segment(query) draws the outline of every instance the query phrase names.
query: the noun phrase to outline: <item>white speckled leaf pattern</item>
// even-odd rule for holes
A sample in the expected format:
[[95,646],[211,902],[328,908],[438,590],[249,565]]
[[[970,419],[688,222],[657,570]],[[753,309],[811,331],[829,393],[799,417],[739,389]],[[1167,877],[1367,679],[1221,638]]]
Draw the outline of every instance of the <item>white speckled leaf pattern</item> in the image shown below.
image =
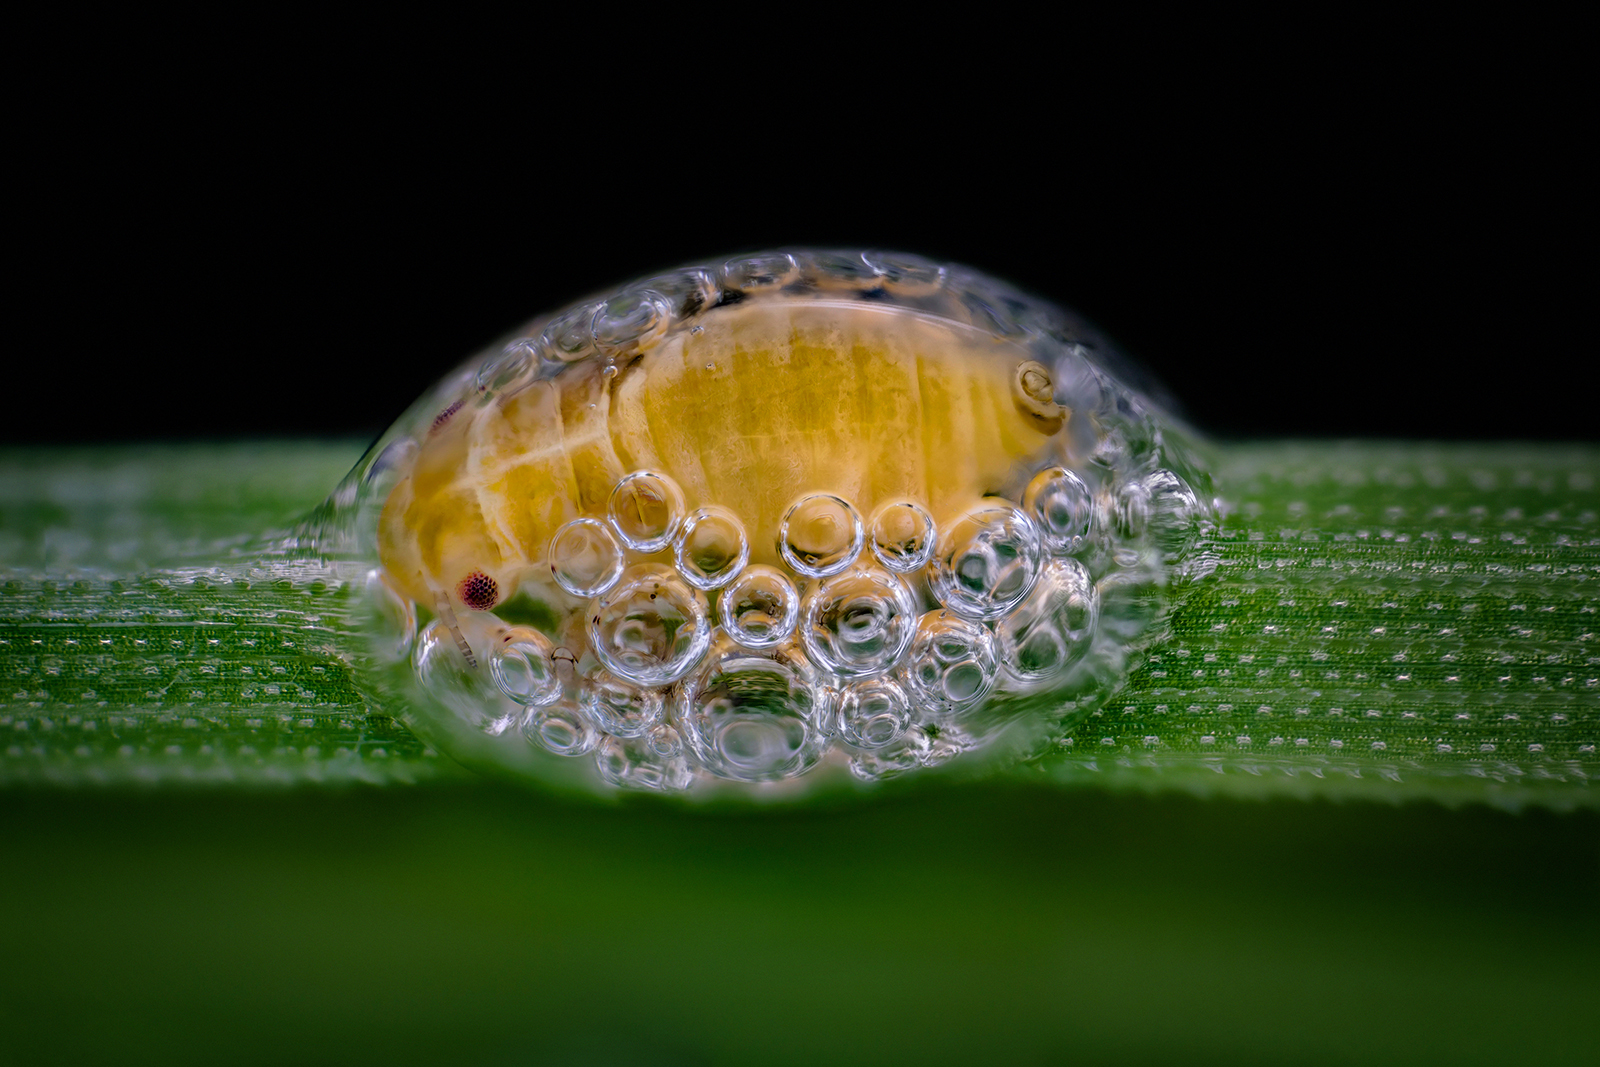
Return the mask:
[[[1289,793],[1592,807],[1600,737],[1600,492],[1600,451],[1592,446],[1271,443],[1219,447],[1216,483],[1231,510],[1206,552],[1215,567],[1192,583],[1124,688],[1068,724],[1064,744],[1005,772],[1062,782],[1252,794]],[[405,709],[370,707],[351,682],[346,589],[338,571],[311,561],[243,552],[260,530],[284,526],[332,484],[358,450],[348,443],[67,450],[0,456],[0,784],[410,782],[464,774],[392,719]]]

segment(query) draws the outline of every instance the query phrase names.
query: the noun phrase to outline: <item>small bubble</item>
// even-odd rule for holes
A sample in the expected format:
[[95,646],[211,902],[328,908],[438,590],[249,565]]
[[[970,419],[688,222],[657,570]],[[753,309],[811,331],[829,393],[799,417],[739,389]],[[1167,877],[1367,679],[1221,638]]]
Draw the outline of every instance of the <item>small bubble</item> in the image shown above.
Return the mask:
[[734,580],[747,563],[749,556],[749,545],[744,526],[729,509],[713,506],[699,509],[687,517],[675,546],[675,558],[678,570],[689,583],[699,589],[707,591],[718,588]]
[[543,348],[558,360],[569,362],[583,360],[594,354],[594,343],[593,324],[600,307],[596,304],[587,304],[571,310],[558,317],[547,326],[542,336]]
[[486,362],[479,370],[476,380],[477,387],[481,390],[489,390],[497,393],[505,391],[531,378],[539,368],[541,361],[538,345],[534,340],[524,338],[511,343],[499,354]]
[[524,736],[532,743],[556,755],[570,757],[580,756],[592,750],[600,738],[599,732],[586,714],[571,701],[563,700],[553,705],[536,709],[528,718],[522,727]]
[[601,305],[592,322],[594,342],[603,350],[612,351],[627,347],[645,348],[665,331],[672,321],[671,310],[665,297],[647,288],[621,293]]
[[999,662],[993,634],[981,624],[948,611],[932,611],[920,618],[902,674],[908,690],[920,704],[940,715],[956,714],[976,705],[990,691],[998,676]]
[[1089,531],[1094,509],[1093,497],[1087,486],[1077,474],[1062,467],[1048,467],[1036,475],[1025,489],[1023,504],[1038,526],[1044,544],[1052,554],[1071,555],[1081,548]]
[[[437,618],[428,624],[418,637],[413,662],[415,673],[425,690],[437,701],[464,722],[490,735],[499,735],[524,716],[524,709],[503,694],[490,676],[490,671],[478,668],[477,662],[486,659],[504,625],[494,616],[485,612],[453,613],[456,630],[443,618]],[[462,650],[463,643],[474,656],[470,661]],[[278,688],[269,685],[268,692]]]
[[724,637],[700,669],[689,676],[679,688],[674,717],[684,729],[687,742],[702,766],[717,777],[749,782],[773,781],[804,773],[820,759],[828,746],[819,725],[828,715],[828,694],[812,664],[793,645],[761,654],[740,648]]
[[634,737],[643,735],[662,720],[665,703],[661,690],[636,684],[602,669],[596,669],[585,678],[578,701],[580,709],[606,733],[621,737]]
[[882,749],[900,739],[911,724],[912,710],[906,693],[897,683],[886,677],[877,677],[844,686],[839,692],[837,711],[839,733],[846,743],[860,749],[873,750]]
[[729,289],[745,292],[780,288],[794,280],[798,272],[794,258],[785,253],[775,252],[727,260],[721,271],[722,283]]
[[916,605],[910,590],[900,578],[874,567],[859,566],[826,579],[808,594],[802,606],[799,632],[807,651],[824,669],[846,678],[862,677],[892,669],[910,644],[916,620]]
[[1026,689],[1041,686],[1061,679],[1084,655],[1093,639],[1100,611],[1099,594],[1086,569],[1074,559],[1056,559],[1047,564],[1030,598],[1002,620],[996,630],[1004,656],[1006,673]]
[[551,571],[558,585],[573,596],[588,598],[602,595],[614,585],[621,576],[625,563],[624,553],[609,528],[598,520],[581,517],[564,525],[551,537],[549,552]]
[[935,596],[948,609],[977,619],[992,620],[1000,617],[1025,599],[1037,578],[1042,552],[1038,530],[1026,514],[1012,505],[990,503],[968,512],[941,536],[941,549],[930,566],[929,582]]
[[731,638],[747,648],[762,649],[774,647],[789,639],[798,624],[800,599],[795,586],[785,574],[771,566],[757,565],[745,569],[723,592],[718,603],[722,626]]
[[608,501],[608,514],[611,525],[626,546],[638,552],[649,553],[659,551],[671,544],[683,521],[685,509],[683,496],[676,483],[663,474],[647,471],[636,471],[622,478],[614,488]]
[[506,629],[489,655],[491,675],[502,692],[523,706],[540,707],[555,703],[562,696],[562,685],[556,670],[551,642],[539,632],[528,627],[517,626]]
[[630,568],[615,587],[598,601],[587,627],[591,647],[604,665],[617,675],[643,685],[665,685],[682,677],[702,658],[709,644],[711,627],[706,599],[673,571],[660,565],[644,564]]
[[878,511],[871,522],[871,547],[873,555],[889,570],[906,573],[921,569],[931,559],[937,544],[937,526],[927,510],[915,502],[902,502],[885,506]]
[[798,573],[807,577],[822,578],[840,573],[852,564],[860,554],[864,540],[864,529],[860,516],[849,502],[830,494],[813,494],[794,504],[783,517],[779,530],[779,551],[785,562]]

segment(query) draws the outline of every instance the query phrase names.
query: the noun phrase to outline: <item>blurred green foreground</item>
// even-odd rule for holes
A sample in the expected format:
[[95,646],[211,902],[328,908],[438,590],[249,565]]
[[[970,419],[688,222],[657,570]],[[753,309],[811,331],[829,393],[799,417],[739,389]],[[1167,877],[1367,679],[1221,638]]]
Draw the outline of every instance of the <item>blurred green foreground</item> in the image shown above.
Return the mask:
[[[0,457],[0,561],[8,570],[0,772],[0,1063],[259,1063],[1596,1063],[1600,974],[1600,823],[1589,788],[1595,697],[1584,685],[1595,551],[1576,540],[1592,523],[1592,454],[1521,454],[1501,473],[1499,513],[1474,515],[1470,478],[1495,466],[1475,459],[1445,525],[1479,537],[1452,552],[1483,552],[1481,596],[1455,597],[1489,607],[1457,652],[1472,662],[1451,716],[1381,734],[1445,786],[1367,790],[1373,758],[1327,747],[1353,737],[1335,677],[1261,731],[1259,692],[1311,692],[1297,670],[1369,669],[1418,648],[1455,655],[1434,621],[1397,651],[1385,642],[1433,608],[1427,595],[1395,626],[1386,569],[1406,551],[1391,534],[1427,517],[1384,515],[1430,461],[1413,449],[1367,486],[1371,515],[1342,513],[1336,478],[1281,494],[1311,518],[1240,511],[1234,573],[1224,568],[1116,704],[1031,777],[969,781],[909,778],[870,797],[828,793],[801,807],[685,806],[636,797],[611,805],[565,800],[470,777],[340,691],[333,660],[307,646],[287,650],[198,699],[173,686],[224,684],[203,673],[209,628],[180,618],[162,588],[119,587],[104,574],[183,564],[303,512],[351,465],[357,446],[174,452],[189,465],[140,461],[141,483],[107,451]],[[136,602],[142,642],[173,625],[172,663],[151,659],[162,685],[85,701],[70,640],[74,595]],[[1326,640],[1315,615],[1280,678],[1239,669],[1247,638],[1216,629],[1245,610],[1276,611],[1286,597],[1267,577],[1294,572],[1297,557],[1342,551],[1349,578],[1299,586],[1351,611]],[[1434,706],[1404,685],[1448,686],[1401,663],[1360,690],[1382,711]],[[1263,449],[1234,472],[1238,486],[1312,470],[1315,456]],[[251,640],[318,633],[302,601],[293,620],[261,617],[228,624]],[[1289,775],[1260,740],[1274,732],[1309,743]],[[1492,807],[1520,785],[1518,773],[1539,781],[1520,814]],[[1530,555],[1544,543],[1564,561],[1559,581]],[[1174,694],[1200,702],[1179,719]],[[235,649],[221,665],[257,662]]]

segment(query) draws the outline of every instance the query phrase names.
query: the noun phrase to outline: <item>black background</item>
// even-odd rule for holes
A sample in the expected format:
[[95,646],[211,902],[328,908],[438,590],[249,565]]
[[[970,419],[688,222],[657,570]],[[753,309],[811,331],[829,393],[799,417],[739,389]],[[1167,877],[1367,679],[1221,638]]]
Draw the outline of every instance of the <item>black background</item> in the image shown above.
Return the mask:
[[1577,84],[1489,85],[1467,68],[1414,86],[1308,75],[1299,83],[1250,85],[1240,98],[1196,96],[1182,85],[1096,109],[1071,89],[983,93],[950,85],[917,106],[797,98],[744,105],[634,85],[617,96],[560,98],[532,85],[522,112],[487,115],[469,103],[237,88],[208,93],[193,84],[60,101],[28,128],[11,215],[17,273],[2,443],[294,435],[375,435],[438,375],[522,321],[583,294],[666,266],[775,245],[892,248],[975,265],[1086,314],[1169,386],[1193,423],[1220,436],[1596,439],[1589,313],[1594,291],[1588,179],[1582,141],[1564,110]]

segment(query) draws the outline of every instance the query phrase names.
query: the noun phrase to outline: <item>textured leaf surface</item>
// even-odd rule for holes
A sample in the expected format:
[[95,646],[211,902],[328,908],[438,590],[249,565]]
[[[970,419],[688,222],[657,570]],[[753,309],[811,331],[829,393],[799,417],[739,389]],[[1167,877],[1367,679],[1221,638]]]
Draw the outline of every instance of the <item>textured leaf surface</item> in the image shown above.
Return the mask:
[[[1598,451],[1586,447],[1269,444],[1221,448],[1218,480],[1229,514],[1207,548],[1210,573],[1175,593],[1180,604],[1123,690],[1088,714],[1069,721],[1065,744],[1013,773],[1066,782],[1259,794],[1289,792],[1592,805],[1600,713],[1595,580],[1600,574]],[[338,576],[316,564],[261,555],[261,532],[284,527],[326,492],[359,451],[353,444],[81,450],[7,457],[0,464],[0,682],[0,782],[411,782],[466,773],[422,744],[392,718],[406,709],[368,707],[351,682],[347,660],[348,594]]]

